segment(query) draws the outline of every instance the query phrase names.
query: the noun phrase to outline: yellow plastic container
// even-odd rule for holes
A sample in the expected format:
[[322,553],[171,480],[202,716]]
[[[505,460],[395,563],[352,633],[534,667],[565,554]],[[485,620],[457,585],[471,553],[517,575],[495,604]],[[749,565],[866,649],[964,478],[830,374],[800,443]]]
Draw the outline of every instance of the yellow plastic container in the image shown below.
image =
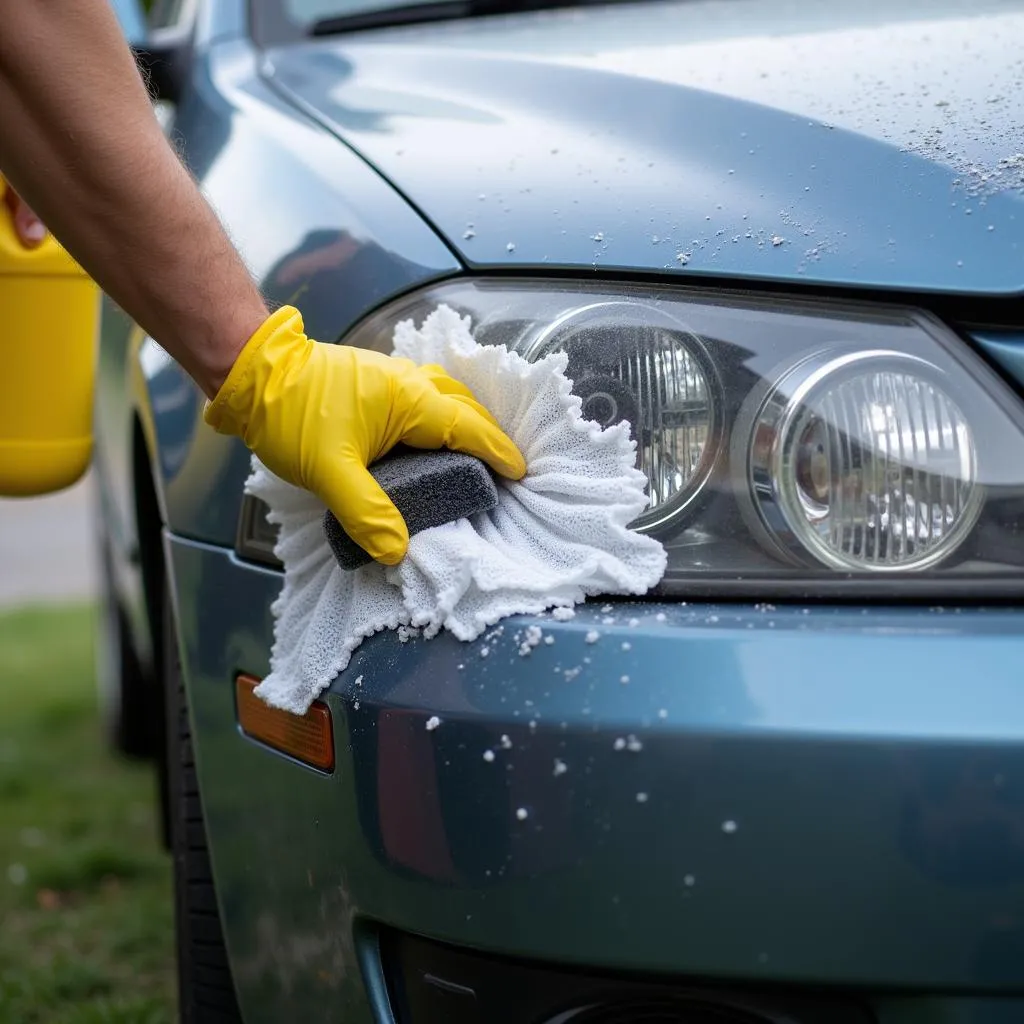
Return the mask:
[[[92,419],[97,357],[99,289],[51,235],[36,249],[26,249],[16,237],[8,208],[0,202],[0,496],[34,496],[59,490],[76,482],[87,470],[92,456]],[[5,190],[0,178],[0,197]]]

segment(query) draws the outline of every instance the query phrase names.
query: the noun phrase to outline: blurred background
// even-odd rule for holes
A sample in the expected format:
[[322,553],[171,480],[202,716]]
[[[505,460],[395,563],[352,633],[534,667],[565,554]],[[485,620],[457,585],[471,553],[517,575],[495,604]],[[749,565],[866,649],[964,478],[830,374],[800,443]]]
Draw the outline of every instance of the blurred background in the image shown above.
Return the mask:
[[105,745],[98,716],[94,644],[97,568],[94,564],[92,474],[74,487],[44,499],[0,500],[0,663],[4,676],[0,694],[0,977],[0,1024],[155,1024],[175,1019],[170,859],[159,844],[152,768],[116,757]]

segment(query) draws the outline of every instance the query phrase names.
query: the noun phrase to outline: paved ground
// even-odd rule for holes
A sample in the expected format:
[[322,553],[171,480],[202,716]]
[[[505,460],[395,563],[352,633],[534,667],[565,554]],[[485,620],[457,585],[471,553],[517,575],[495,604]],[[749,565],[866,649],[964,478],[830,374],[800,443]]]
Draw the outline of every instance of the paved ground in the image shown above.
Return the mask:
[[76,600],[95,595],[97,574],[92,538],[91,473],[85,480],[69,490],[39,499],[0,499],[0,607],[28,602]]

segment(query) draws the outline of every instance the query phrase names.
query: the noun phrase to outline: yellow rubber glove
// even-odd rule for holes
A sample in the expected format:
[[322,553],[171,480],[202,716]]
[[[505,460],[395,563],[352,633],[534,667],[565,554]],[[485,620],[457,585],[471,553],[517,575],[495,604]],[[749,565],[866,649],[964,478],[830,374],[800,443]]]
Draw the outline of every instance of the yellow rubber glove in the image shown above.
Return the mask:
[[435,366],[419,367],[411,361],[352,347],[319,343],[306,338],[300,314],[290,306],[274,312],[244,346],[220,391],[205,410],[205,421],[219,432],[239,436],[270,470],[289,482],[312,491],[331,509],[348,534],[377,561],[396,565],[406,554],[409,538],[403,518],[366,468],[401,441],[415,448],[452,448],[477,456],[503,476],[519,480],[527,470],[521,453],[466,387]]

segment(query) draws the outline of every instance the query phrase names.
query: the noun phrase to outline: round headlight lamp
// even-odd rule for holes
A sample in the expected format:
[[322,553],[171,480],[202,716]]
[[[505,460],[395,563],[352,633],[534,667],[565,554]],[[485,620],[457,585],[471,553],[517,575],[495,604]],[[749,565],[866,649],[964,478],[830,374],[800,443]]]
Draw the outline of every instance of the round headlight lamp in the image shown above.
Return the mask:
[[649,479],[650,507],[630,526],[641,531],[653,531],[678,519],[699,495],[714,468],[721,435],[719,385],[703,344],[682,322],[657,306],[625,301],[609,301],[572,308],[545,325],[520,351],[532,361],[557,351],[568,355],[567,375],[573,382],[573,393],[581,399],[583,416],[605,428],[627,419],[637,447],[637,466]]
[[782,374],[762,395],[750,432],[733,440],[747,445],[748,486],[761,528],[792,558],[805,562],[807,555],[836,571],[893,572],[925,569],[942,561],[960,546],[976,523],[983,502],[974,436],[945,374],[924,359],[892,351],[831,352],[813,355]]

